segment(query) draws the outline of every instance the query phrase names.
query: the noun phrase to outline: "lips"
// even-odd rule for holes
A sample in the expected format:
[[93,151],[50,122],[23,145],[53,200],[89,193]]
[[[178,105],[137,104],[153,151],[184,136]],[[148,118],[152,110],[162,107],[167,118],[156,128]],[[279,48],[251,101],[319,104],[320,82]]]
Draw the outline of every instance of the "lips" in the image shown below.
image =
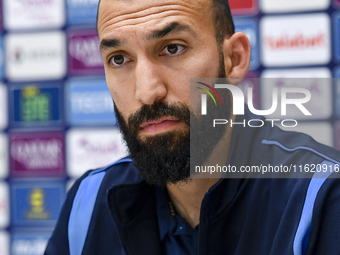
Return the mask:
[[176,118],[168,116],[169,117],[163,117],[152,121],[146,122],[140,125],[140,127],[143,133],[151,135],[153,134],[157,134],[165,132],[170,130],[174,127],[179,123],[179,120]]

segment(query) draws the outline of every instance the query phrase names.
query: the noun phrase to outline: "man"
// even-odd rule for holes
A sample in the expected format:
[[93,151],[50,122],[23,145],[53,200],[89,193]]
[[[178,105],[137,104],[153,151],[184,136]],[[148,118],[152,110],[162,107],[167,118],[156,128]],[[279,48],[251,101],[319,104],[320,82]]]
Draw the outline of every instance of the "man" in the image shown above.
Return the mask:
[[[190,78],[226,78],[230,81],[244,77],[248,69],[250,56],[250,44],[244,33],[235,33],[227,0],[100,0],[97,27],[107,83],[113,98],[119,124],[130,151],[131,158],[125,158],[106,168],[88,172],[78,180],[70,190],[55,230],[44,254],[85,254],[153,254],[338,254],[340,250],[339,233],[340,191],[338,178],[309,179],[256,179],[190,178],[190,145],[189,118],[201,118],[190,114]],[[285,132],[267,125],[261,129],[253,129],[238,127],[228,127],[221,133],[205,162],[213,162],[222,165],[230,164],[236,166],[258,164],[311,163],[337,167],[338,152],[317,143],[307,136]],[[230,111],[230,98],[228,120],[238,120]],[[225,152],[214,158],[216,150]]]

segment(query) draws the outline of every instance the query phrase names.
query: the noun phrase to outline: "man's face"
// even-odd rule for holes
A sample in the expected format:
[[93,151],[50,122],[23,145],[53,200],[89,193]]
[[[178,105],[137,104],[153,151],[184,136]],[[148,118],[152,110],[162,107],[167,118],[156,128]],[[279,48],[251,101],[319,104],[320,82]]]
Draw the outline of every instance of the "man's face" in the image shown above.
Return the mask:
[[[148,150],[148,154],[155,153],[154,160],[158,159],[160,154],[168,160],[168,155],[172,153],[183,154],[183,147],[188,147],[190,92],[190,78],[203,78],[216,77],[221,73],[220,64],[221,58],[215,36],[210,0],[200,0],[194,1],[184,0],[101,0],[98,17],[98,32],[101,43],[101,52],[104,62],[107,83],[115,104],[118,117],[125,139],[129,139],[129,134],[134,136],[131,147],[135,146],[135,141],[141,146],[134,150],[137,158],[138,152]],[[170,160],[175,161],[174,168],[184,167],[187,163],[179,164],[180,159],[176,157]],[[188,177],[187,173],[184,177],[175,177],[165,181],[175,182]],[[144,160],[142,164],[150,164],[153,159],[148,159],[143,155]],[[190,156],[187,150],[182,157],[188,159]],[[167,167],[163,163],[154,168]],[[138,168],[143,167],[137,164]]]

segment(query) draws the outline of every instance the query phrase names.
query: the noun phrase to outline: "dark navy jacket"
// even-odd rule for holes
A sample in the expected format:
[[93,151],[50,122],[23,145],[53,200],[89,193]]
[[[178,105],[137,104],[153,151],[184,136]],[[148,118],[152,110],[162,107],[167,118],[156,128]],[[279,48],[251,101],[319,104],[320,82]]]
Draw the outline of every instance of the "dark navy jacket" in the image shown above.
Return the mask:
[[[222,179],[205,194],[201,208],[199,234],[199,255],[255,255],[318,254],[327,255],[340,254],[340,182],[335,172],[327,178],[273,179]],[[126,255],[162,255],[156,209],[155,188],[140,179],[138,171],[128,158],[109,167],[88,172],[75,182],[70,190],[54,232],[47,247],[45,255]],[[234,128],[230,151],[227,164],[238,166],[267,164],[278,165],[323,163],[333,167],[340,161],[340,155],[338,151],[317,143],[308,136],[292,132],[285,132],[275,127],[249,128],[238,125]],[[237,116],[237,121],[241,121],[241,116]],[[314,177],[312,173],[305,177]]]

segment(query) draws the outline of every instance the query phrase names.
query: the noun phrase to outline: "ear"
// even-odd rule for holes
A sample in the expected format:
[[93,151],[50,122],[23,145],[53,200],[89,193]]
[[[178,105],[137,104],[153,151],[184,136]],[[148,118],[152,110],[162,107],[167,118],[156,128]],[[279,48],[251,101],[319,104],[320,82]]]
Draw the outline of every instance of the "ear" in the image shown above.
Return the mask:
[[248,71],[250,61],[251,51],[251,46],[248,37],[242,32],[237,32],[229,38],[226,37],[222,45],[222,50],[224,54],[224,60],[226,76],[231,84],[236,84],[240,82],[245,76]]

